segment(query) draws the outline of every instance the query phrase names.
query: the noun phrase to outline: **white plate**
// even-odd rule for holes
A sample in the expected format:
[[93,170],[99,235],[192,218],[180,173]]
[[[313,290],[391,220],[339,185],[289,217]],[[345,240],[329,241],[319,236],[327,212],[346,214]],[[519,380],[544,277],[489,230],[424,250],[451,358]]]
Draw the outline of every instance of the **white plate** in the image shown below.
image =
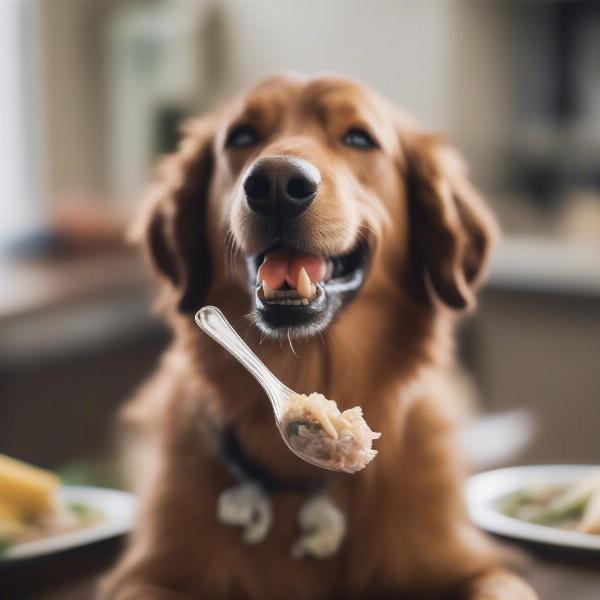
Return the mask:
[[495,505],[498,499],[506,495],[532,485],[543,484],[572,484],[592,473],[600,471],[600,466],[578,465],[551,465],[547,466],[526,466],[500,469],[486,472],[472,476],[466,484],[466,498],[471,517],[478,526],[488,532],[510,538],[554,547],[596,552],[600,552],[600,535],[593,535],[525,522],[502,514]]
[[75,531],[66,532],[38,540],[17,544],[9,548],[0,560],[5,561],[29,559],[62,551],[101,541],[125,534],[130,530],[136,506],[136,501],[133,495],[126,492],[87,486],[62,486],[58,492],[59,501],[82,503],[98,510],[105,517],[100,521]]

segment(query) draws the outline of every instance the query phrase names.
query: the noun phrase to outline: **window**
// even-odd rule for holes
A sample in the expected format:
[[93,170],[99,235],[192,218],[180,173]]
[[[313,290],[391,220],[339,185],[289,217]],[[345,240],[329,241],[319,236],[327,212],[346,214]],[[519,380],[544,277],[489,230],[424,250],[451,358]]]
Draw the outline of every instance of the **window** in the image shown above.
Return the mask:
[[3,89],[0,95],[0,159],[2,184],[0,188],[0,205],[2,209],[0,221],[0,248],[18,235],[34,228],[41,217],[41,163],[40,90],[35,88],[41,79],[35,75],[38,36],[34,35],[38,24],[39,0],[1,0],[0,5],[0,79],[3,83]]

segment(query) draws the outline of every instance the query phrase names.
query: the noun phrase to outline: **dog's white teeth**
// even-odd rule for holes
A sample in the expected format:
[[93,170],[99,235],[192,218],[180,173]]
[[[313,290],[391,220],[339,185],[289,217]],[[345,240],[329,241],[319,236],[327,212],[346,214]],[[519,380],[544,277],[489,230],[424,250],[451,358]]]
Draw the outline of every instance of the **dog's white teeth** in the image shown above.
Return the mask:
[[299,271],[297,289],[287,289],[283,290],[270,288],[266,281],[262,280],[262,287],[265,300],[271,304],[294,305],[306,305],[318,295],[318,288],[310,279],[304,267]]
[[262,283],[262,287],[264,296],[267,300],[275,298],[275,291],[270,288],[267,283],[265,279]]
[[314,296],[315,292],[315,287],[312,283],[304,267],[303,266],[300,270],[298,277],[297,292],[302,297],[310,300]]
[[330,280],[333,274],[333,262],[329,259],[326,264],[326,269],[325,273],[324,278],[325,281]]

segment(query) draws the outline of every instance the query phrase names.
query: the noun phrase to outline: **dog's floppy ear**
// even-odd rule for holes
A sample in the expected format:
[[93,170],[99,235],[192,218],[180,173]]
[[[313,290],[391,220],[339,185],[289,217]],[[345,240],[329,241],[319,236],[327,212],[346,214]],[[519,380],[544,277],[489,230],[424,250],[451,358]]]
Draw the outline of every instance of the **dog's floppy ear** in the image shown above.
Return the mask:
[[194,312],[201,307],[210,284],[211,262],[206,234],[207,201],[214,161],[212,144],[213,138],[213,118],[203,118],[188,123],[184,129],[185,136],[178,149],[173,155],[167,156],[159,166],[158,180],[151,186],[138,218],[130,231],[130,237],[143,245],[150,261],[165,281],[168,292],[167,297],[175,299],[175,305],[179,311],[187,313]]
[[406,162],[411,244],[411,271],[420,299],[428,299],[427,278],[434,292],[444,304],[455,309],[468,309],[475,307],[475,290],[486,268],[492,244],[496,236],[497,228],[494,219],[481,198],[468,179],[465,166],[459,154],[438,136],[430,134],[414,133],[411,139],[404,141]]

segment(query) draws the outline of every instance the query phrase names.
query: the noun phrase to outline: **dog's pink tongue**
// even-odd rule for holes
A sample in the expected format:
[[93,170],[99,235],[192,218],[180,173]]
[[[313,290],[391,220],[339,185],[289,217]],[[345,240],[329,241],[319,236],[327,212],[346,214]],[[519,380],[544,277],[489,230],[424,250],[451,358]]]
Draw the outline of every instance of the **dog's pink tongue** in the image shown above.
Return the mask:
[[292,288],[296,289],[300,270],[303,266],[312,282],[319,282],[323,280],[326,270],[326,265],[324,259],[319,256],[282,249],[278,249],[268,253],[258,272],[261,279],[267,282],[268,286],[272,289],[280,289],[286,282]]

